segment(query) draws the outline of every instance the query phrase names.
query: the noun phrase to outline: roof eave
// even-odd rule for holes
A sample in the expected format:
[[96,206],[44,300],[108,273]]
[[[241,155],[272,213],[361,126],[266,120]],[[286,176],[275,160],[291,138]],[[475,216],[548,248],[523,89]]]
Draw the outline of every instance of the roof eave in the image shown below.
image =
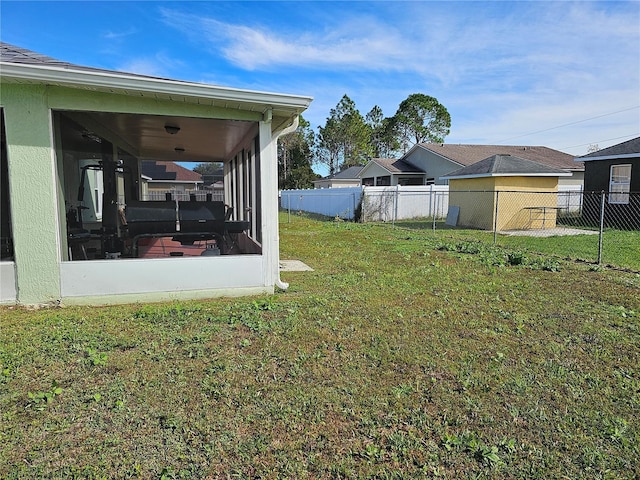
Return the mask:
[[500,177],[563,177],[572,176],[572,174],[568,172],[562,173],[508,173],[476,174],[453,176],[446,176],[439,177],[440,180],[463,179],[479,178]]
[[186,183],[199,184],[204,182],[200,180],[171,180],[153,179],[151,178],[147,181],[150,183],[171,183],[182,184]]
[[640,158],[640,152],[636,153],[613,155],[609,155],[589,157],[578,157],[573,160],[579,162],[593,161],[604,160],[612,160],[623,159]]
[[309,106],[314,97],[246,90],[233,88],[149,77],[139,77],[126,73],[77,70],[66,68],[6,62],[0,62],[0,74],[1,78],[31,81],[45,83],[55,83],[71,87],[91,88],[105,88],[126,93],[168,94],[222,101],[230,101],[246,104],[247,110],[258,111],[265,111],[271,108],[291,114],[299,114]]

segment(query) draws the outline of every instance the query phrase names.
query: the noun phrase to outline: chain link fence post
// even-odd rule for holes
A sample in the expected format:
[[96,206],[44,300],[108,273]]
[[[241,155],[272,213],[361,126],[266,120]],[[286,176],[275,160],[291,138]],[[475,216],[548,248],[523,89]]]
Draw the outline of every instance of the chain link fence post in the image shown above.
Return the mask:
[[498,227],[497,229],[499,210],[499,191],[496,190],[495,195],[495,204],[494,221],[493,230],[494,234],[493,243],[495,246],[497,243],[497,235]]
[[598,252],[598,256],[597,261],[598,265],[601,265],[602,261],[603,240],[604,228],[605,203],[605,192],[601,191],[599,223],[599,233]]

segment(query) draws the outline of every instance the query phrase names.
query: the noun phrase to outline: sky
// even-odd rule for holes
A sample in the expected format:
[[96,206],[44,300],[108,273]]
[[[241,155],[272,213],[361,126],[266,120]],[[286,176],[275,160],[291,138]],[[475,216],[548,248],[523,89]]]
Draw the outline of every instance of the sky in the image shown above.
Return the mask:
[[[604,148],[640,135],[640,1],[547,1],[485,2],[362,1],[350,2],[302,1],[276,2],[172,1],[110,2],[88,1],[0,1],[0,40],[75,64],[245,89],[312,96],[314,100],[304,115],[316,132],[345,93],[364,116],[377,104],[386,116],[394,115],[401,101],[416,92],[434,97],[450,111],[452,126],[445,143],[547,146],[576,156],[586,154],[591,144]],[[327,174],[324,166],[313,166],[318,173]]]

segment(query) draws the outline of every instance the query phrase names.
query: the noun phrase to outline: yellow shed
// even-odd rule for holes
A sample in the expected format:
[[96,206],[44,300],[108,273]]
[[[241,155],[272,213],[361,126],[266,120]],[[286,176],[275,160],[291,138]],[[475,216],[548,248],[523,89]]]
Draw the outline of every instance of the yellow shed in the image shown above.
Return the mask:
[[571,175],[571,173],[549,167],[532,161],[509,155],[494,155],[474,164],[452,172],[441,178],[449,180],[449,210],[457,213],[456,225],[471,228],[502,231],[506,230],[543,229],[556,227],[557,205],[558,177]]

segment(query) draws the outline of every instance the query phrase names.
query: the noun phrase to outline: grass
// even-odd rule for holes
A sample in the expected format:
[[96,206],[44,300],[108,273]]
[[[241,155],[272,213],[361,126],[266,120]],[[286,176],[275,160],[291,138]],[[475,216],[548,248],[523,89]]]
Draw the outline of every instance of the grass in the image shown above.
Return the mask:
[[292,287],[272,296],[199,302],[38,310],[3,307],[0,312],[0,478],[559,478],[637,478],[640,438],[640,276],[544,257],[539,261],[525,253],[490,246],[462,238],[436,238],[431,232],[300,218],[281,225],[282,258],[299,258],[315,271],[282,273]]
[[[577,260],[596,264],[598,258],[599,240],[599,235],[575,235],[547,237],[498,235],[497,244],[512,249],[519,249],[530,253],[567,259]],[[631,270],[636,273],[640,272],[640,232],[608,229],[603,233],[602,262],[605,266]],[[461,229],[450,227],[441,222],[437,222],[434,236],[447,239],[472,239],[489,244],[493,244],[494,234],[486,231]],[[394,223],[396,227],[417,230],[430,230],[434,227],[431,219],[422,221],[402,221]]]

